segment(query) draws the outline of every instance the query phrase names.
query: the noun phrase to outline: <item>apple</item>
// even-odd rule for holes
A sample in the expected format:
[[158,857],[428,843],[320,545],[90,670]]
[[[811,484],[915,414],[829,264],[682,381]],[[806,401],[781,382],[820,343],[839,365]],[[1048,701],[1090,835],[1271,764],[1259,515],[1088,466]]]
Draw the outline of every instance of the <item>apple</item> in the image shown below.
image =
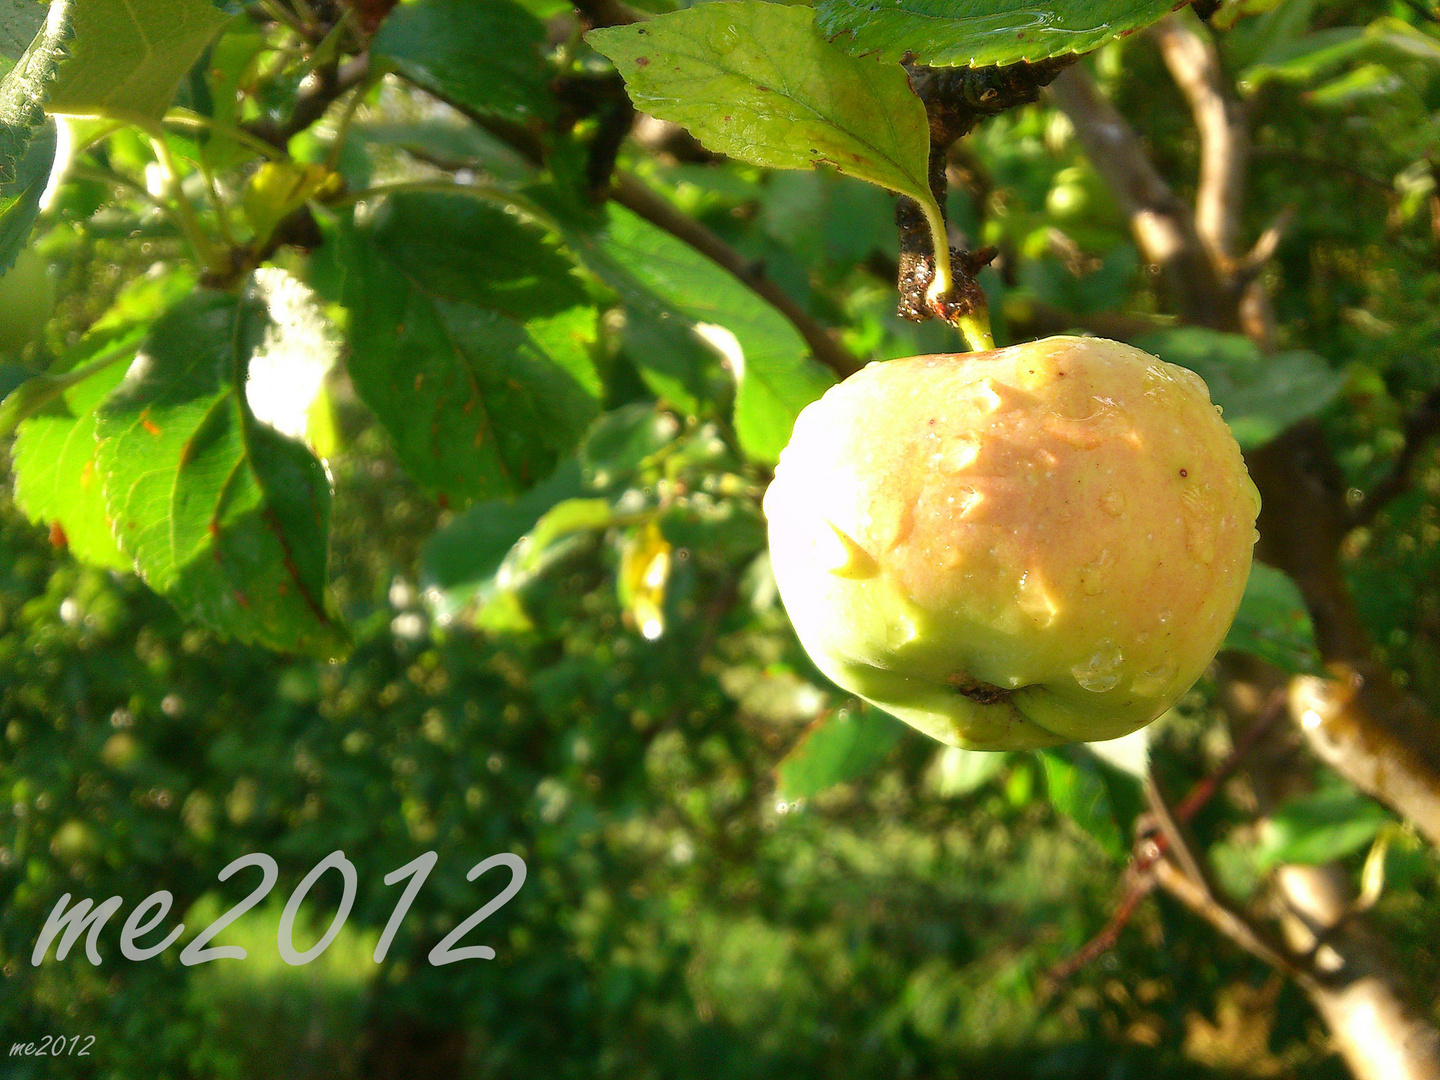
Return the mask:
[[1195,682],[1218,649],[1240,603],[1250,568],[1259,500],[1237,445],[1199,376],[1124,344],[1095,338],[1057,337],[989,352],[921,356],[871,364],[802,410],[764,499],[772,564],[779,591],[801,642],[820,670],[835,683],[949,745],[994,751],[1117,738],[1157,718]]
[[17,353],[33,340],[52,314],[55,306],[55,289],[46,262],[33,249],[23,249],[9,270],[0,276],[0,352]]

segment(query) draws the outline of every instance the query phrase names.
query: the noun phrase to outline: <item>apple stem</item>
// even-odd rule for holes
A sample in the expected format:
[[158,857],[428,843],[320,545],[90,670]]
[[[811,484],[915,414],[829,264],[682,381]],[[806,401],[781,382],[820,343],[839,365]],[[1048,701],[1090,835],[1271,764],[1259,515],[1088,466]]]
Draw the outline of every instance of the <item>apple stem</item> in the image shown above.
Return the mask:
[[987,351],[996,348],[987,309],[983,306],[957,317],[955,324],[961,333],[971,352]]
[[970,351],[981,351],[994,349],[994,342],[988,312],[983,305],[958,316],[946,314],[944,301],[955,288],[954,273],[944,217],[936,201],[932,198],[920,202],[931,234],[935,263],[934,274],[925,296],[927,304],[959,330]]
[[934,275],[926,293],[926,301],[933,309],[953,289],[953,275],[948,238],[944,217],[937,202],[931,197],[920,202],[931,234],[935,265]]

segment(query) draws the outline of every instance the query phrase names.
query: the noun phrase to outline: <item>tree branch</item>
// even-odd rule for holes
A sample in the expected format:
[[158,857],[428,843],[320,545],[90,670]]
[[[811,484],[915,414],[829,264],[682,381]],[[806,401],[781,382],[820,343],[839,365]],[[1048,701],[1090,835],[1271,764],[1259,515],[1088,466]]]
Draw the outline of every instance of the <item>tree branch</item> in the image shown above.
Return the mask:
[[1293,978],[1308,990],[1313,983],[1309,974],[1295,964],[1277,943],[1270,940],[1244,917],[1212,896],[1201,883],[1191,878],[1172,862],[1162,859],[1153,868],[1156,880],[1160,887],[1231,940],[1259,959]]
[[1201,141],[1201,165],[1195,210],[1196,231],[1216,265],[1224,267],[1235,255],[1245,187],[1249,144],[1248,127],[1242,106],[1234,97],[1215,48],[1196,19],[1176,14],[1161,20],[1150,28],[1170,73],[1190,105]]
[[1050,97],[1071,120],[1081,145],[1126,214],[1143,257],[1160,268],[1173,303],[1184,322],[1232,332],[1240,330],[1237,305],[1218,275],[1197,232],[1192,212],[1157,172],[1131,126],[1099,92],[1083,68],[1073,67],[1061,74],[1050,86]]
[[[929,186],[944,218],[948,190],[947,159],[949,148],[985,118],[1038,100],[1045,86],[1079,58],[1073,54],[1035,62],[983,68],[939,68],[913,63],[905,65],[912,88],[925,106],[930,131]],[[937,310],[927,295],[935,274],[935,244],[945,238],[933,237],[921,205],[904,195],[897,200],[896,223],[899,235],[898,284],[900,317],[921,322],[942,313],[947,319],[984,307],[985,297],[974,277],[996,254],[990,248],[975,253],[950,248],[955,287]]]
[[765,273],[763,266],[747,259],[696,219],[680,211],[629,173],[619,172],[611,196],[618,203],[687,244],[729,272],[788,319],[803,337],[817,360],[843,378],[859,370],[864,365]]
[[[1286,572],[1299,585],[1314,623],[1322,656],[1350,690],[1323,680],[1299,686],[1311,693],[1307,701],[1291,695],[1291,710],[1304,703],[1296,728],[1308,738],[1321,731],[1337,746],[1328,759],[1355,783],[1377,793],[1402,813],[1433,822],[1428,795],[1440,791],[1440,727],[1371,660],[1372,644],[1356,609],[1339,562],[1340,546],[1349,527],[1344,484],[1323,433],[1314,421],[1304,421],[1246,457],[1262,499],[1257,556]],[[1323,968],[1301,965],[1255,932],[1241,917],[1206,896],[1204,888],[1169,862],[1158,862],[1155,874],[1160,885],[1249,951],[1292,972],[1326,1020],[1349,1066],[1361,1080],[1440,1078],[1437,1030],[1405,1001],[1403,969],[1387,961],[1353,919],[1328,940]],[[1141,252],[1162,268],[1174,302],[1185,322],[1227,331],[1242,329],[1242,291],[1233,288],[1226,269],[1216,264],[1191,215],[1155,171],[1133,130],[1077,68],[1054,82],[1050,93],[1074,123],[1079,140],[1129,216]],[[1282,755],[1264,755],[1251,768],[1258,792],[1303,778],[1282,767]],[[1244,696],[1233,672],[1224,681],[1227,710],[1247,695],[1256,710],[1268,694],[1264,688]],[[1239,205],[1233,172],[1216,170],[1214,182],[1233,204]],[[1291,910],[1302,904],[1289,874],[1277,878],[1280,896]],[[1395,770],[1404,774],[1400,784],[1379,782]],[[1272,670],[1265,683],[1272,688],[1284,679]],[[1321,700],[1330,710],[1311,707]]]
[[315,70],[316,82],[312,87],[298,96],[292,114],[282,121],[267,116],[242,125],[245,131],[271,145],[283,150],[293,136],[307,129],[319,120],[336,100],[369,78],[369,59],[367,53],[352,58],[343,65],[333,64],[323,65]]

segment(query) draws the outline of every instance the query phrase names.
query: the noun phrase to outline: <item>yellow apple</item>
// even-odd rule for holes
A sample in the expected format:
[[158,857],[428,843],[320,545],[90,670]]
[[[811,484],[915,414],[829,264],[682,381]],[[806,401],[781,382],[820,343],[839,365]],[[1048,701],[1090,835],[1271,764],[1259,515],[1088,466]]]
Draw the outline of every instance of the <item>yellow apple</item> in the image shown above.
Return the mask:
[[764,500],[772,563],[782,599],[807,653],[832,681],[949,745],[998,751],[1119,737],[1155,719],[1192,685],[1213,657],[1238,607],[1250,568],[1259,500],[1237,445],[1200,377],[1124,344],[1094,338],[1060,337],[988,352],[914,357],[869,365],[802,411]]

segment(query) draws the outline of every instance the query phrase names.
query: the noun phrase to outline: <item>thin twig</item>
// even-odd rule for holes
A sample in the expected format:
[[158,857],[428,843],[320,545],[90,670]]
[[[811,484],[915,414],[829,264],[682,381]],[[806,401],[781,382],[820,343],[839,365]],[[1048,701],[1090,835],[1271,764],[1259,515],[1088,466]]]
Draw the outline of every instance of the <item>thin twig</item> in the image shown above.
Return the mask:
[[612,195],[614,200],[634,213],[684,242],[729,272],[788,319],[805,340],[817,360],[843,378],[859,370],[863,364],[768,276],[761,265],[749,260],[694,218],[682,212],[630,174],[618,171]]
[[1207,889],[1168,860],[1159,860],[1153,869],[1157,883],[1168,893],[1248,952],[1305,985],[1314,981],[1310,973],[1300,968],[1275,944],[1246,918],[1211,895]]
[[[1052,967],[1042,981],[1044,996],[1050,996],[1068,979],[1114,946],[1142,900],[1152,892],[1156,884],[1153,869],[1179,834],[1177,826],[1189,822],[1210,800],[1265,734],[1285,712],[1286,699],[1282,690],[1272,694],[1264,710],[1215,771],[1198,781],[1172,811],[1166,809],[1156,789],[1152,801],[1152,809],[1159,809],[1170,822],[1170,828],[1153,835],[1141,830],[1124,877],[1129,884],[1104,927],[1074,954]],[[1147,776],[1147,789],[1154,785]]]

